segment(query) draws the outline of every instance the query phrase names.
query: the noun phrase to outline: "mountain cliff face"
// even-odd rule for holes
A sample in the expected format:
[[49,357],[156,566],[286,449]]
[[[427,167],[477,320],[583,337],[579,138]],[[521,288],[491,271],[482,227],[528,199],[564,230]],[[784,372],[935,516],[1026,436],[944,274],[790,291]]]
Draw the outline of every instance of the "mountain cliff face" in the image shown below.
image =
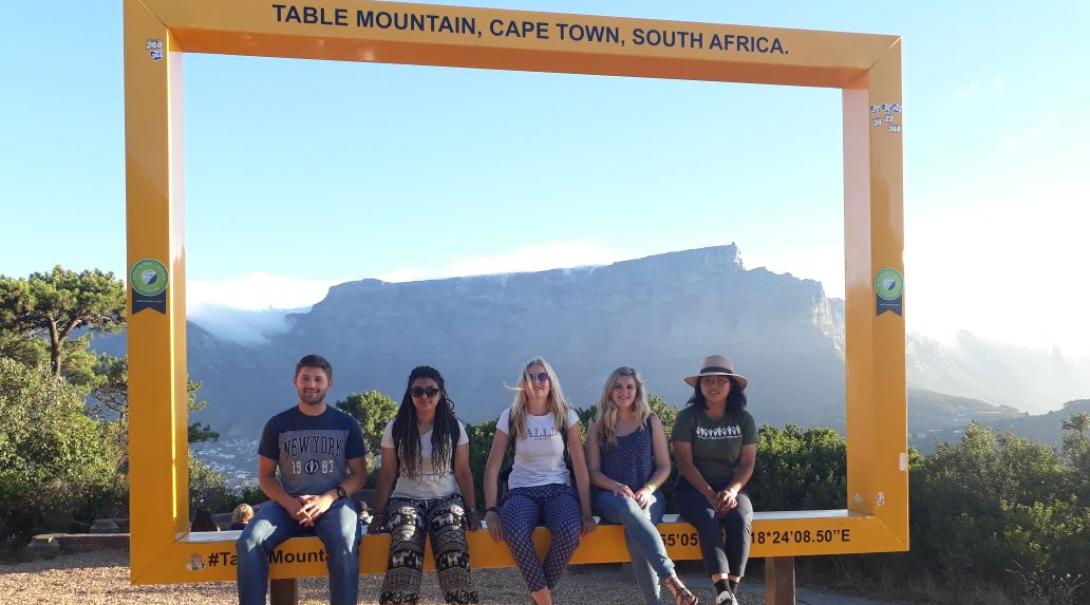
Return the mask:
[[[987,341],[962,331],[952,343],[940,343],[923,337],[909,336],[907,343],[907,370],[910,383],[917,387],[955,395],[979,398],[995,403],[1013,406],[1035,414],[1054,409],[1060,403],[1090,394],[1090,359],[1067,357],[1055,348],[1045,351]],[[1016,313],[1010,321],[1019,321]]]
[[1041,415],[1024,415],[996,420],[986,423],[999,432],[1009,432],[1041,442],[1046,443],[1058,448],[1062,445],[1064,436],[1063,423],[1082,413],[1090,413],[1090,399],[1081,399],[1065,402],[1060,409]]
[[409,370],[419,364],[433,365],[445,374],[459,414],[471,423],[493,418],[512,398],[504,383],[513,384],[524,361],[539,354],[554,364],[569,400],[582,407],[597,403],[605,377],[618,365],[640,368],[650,391],[679,406],[692,394],[681,378],[698,370],[703,356],[721,352],[732,358],[738,371],[750,377],[750,408],[760,422],[841,425],[843,421],[843,303],[827,299],[819,283],[761,269],[746,270],[734,245],[665,254],[597,267],[392,284],[370,279],[338,285],[307,313],[290,316],[291,328],[262,345],[242,346],[223,343],[202,330],[190,330],[189,347],[190,374],[205,383],[201,394],[213,404],[199,418],[228,434],[255,434],[269,415],[294,403],[290,380],[295,361],[305,353],[316,352],[329,358],[335,368],[333,399],[375,388],[400,399]]
[[[582,408],[597,403],[606,376],[619,365],[639,368],[650,391],[677,406],[684,405],[692,391],[681,379],[697,371],[704,356],[720,352],[732,358],[738,371],[750,377],[749,408],[760,424],[844,427],[843,301],[826,297],[819,282],[745,267],[734,245],[664,254],[605,266],[391,284],[371,279],[337,285],[311,311],[288,316],[289,328],[261,343],[237,344],[218,337],[194,323],[188,322],[188,364],[191,377],[203,382],[201,395],[210,405],[193,419],[209,423],[226,438],[255,438],[267,418],[297,401],[291,381],[294,365],[303,354],[317,352],[331,360],[335,371],[331,402],[355,392],[377,389],[399,400],[410,368],[422,364],[435,365],[445,375],[459,415],[471,424],[496,417],[513,398],[509,388],[525,361],[540,354],[554,364],[570,402]],[[1015,369],[1031,368],[1042,376],[1087,376],[1075,367],[1033,357],[1030,352],[973,341],[974,348],[944,346],[925,339],[908,338],[909,426],[915,444],[954,438],[970,419],[995,420],[1017,416],[1019,411],[982,402],[979,385],[996,385],[1005,394],[1048,399],[1057,380],[1021,380]],[[108,334],[95,339],[96,350],[123,355],[124,337]]]

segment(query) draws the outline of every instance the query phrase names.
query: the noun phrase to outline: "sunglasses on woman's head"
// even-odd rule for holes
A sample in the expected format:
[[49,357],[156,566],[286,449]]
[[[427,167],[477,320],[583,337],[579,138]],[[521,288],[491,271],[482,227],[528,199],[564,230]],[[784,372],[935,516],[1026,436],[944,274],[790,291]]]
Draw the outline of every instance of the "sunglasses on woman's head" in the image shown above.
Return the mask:
[[427,387],[427,388],[416,386],[418,387],[412,387],[411,394],[413,397],[420,398],[426,397],[431,398],[436,396],[441,391],[435,387]]
[[527,373],[527,376],[530,381],[545,382],[549,380],[549,375],[545,372],[540,372],[536,373]]

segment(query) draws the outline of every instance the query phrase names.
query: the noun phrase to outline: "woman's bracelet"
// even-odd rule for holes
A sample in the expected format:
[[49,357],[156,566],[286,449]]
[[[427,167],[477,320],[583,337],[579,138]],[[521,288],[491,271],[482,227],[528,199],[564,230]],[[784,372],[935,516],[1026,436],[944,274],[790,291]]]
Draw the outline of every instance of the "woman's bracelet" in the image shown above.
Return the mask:
[[648,481],[645,485],[644,487],[650,491],[653,492],[657,489],[657,485],[653,482],[652,481]]

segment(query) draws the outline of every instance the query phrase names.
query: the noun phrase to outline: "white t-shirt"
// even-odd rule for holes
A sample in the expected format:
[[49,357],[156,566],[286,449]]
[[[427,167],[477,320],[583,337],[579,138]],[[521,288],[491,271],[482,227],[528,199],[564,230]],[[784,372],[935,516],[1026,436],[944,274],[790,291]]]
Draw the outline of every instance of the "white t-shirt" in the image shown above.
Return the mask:
[[[554,415],[551,411],[543,416],[526,415],[526,436],[516,441],[513,468],[508,480],[508,489],[539,486],[551,484],[570,484],[570,476],[564,461],[564,442],[554,423]],[[510,436],[515,432],[509,426],[510,406],[501,413],[496,429]],[[567,421],[564,426],[569,429],[579,421],[577,413],[569,407]]]
[[[431,439],[432,429],[420,436],[421,467],[419,476],[413,479],[400,472],[391,497],[404,497],[416,499],[430,499],[446,497],[459,492],[459,487],[452,468],[449,468],[449,463],[437,471],[433,468]],[[380,447],[394,449],[392,433],[393,420],[385,426]],[[469,440],[463,423],[458,421],[460,437],[457,445],[467,444]]]

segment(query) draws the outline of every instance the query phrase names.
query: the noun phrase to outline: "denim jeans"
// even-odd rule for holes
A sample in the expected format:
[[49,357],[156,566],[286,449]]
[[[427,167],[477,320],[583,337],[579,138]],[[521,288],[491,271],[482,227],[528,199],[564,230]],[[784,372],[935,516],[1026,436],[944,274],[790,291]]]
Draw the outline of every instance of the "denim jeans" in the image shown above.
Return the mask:
[[302,526],[280,505],[273,501],[262,504],[259,511],[243,531],[236,544],[238,560],[237,585],[240,605],[265,605],[269,571],[269,557],[277,546],[289,538],[302,534],[315,534],[321,539],[328,557],[330,603],[334,605],[355,605],[357,601],[359,576],[359,548],[361,533],[355,508],[348,499],[338,499],[314,524],[313,529]]
[[656,493],[657,500],[647,509],[641,509],[634,499],[618,496],[608,491],[599,491],[594,498],[595,509],[605,521],[622,524],[625,529],[625,541],[630,555],[634,575],[649,605],[659,605],[661,593],[660,580],[674,574],[674,564],[668,557],[665,546],[655,524],[661,521],[666,505],[665,499],[660,491]]

